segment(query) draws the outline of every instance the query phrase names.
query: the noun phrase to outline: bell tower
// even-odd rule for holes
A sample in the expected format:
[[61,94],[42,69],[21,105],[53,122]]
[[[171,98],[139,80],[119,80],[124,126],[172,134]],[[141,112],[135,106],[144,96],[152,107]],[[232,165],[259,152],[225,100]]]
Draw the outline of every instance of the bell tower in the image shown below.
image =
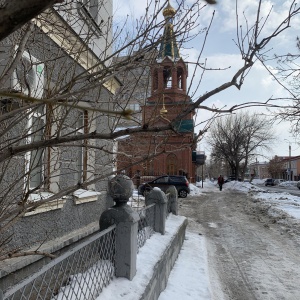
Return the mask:
[[[167,119],[170,120],[174,119],[184,108],[191,103],[191,99],[187,94],[187,82],[188,70],[187,65],[180,56],[179,49],[176,40],[174,32],[173,24],[176,11],[169,3],[163,10],[163,15],[165,19],[164,32],[161,38],[160,47],[156,61],[151,67],[151,95],[146,101],[144,117],[144,123],[150,123],[157,122],[157,116],[162,116]],[[191,120],[193,116],[189,115],[187,119]]]

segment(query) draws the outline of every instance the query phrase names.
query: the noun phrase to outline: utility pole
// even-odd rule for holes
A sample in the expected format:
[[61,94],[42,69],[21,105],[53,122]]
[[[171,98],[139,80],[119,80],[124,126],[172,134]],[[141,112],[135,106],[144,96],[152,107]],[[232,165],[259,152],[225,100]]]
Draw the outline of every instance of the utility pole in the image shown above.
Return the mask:
[[292,177],[291,179],[291,142],[289,140],[285,139],[283,140],[286,141],[289,143],[289,155],[287,167],[288,181],[291,181]]

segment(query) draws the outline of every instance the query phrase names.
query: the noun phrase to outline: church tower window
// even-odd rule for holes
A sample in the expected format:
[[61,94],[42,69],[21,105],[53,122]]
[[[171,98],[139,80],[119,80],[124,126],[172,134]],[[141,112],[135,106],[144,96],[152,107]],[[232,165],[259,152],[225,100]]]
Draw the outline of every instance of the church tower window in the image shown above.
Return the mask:
[[169,156],[168,154],[167,161],[167,174],[170,175],[177,175],[177,158],[175,154],[170,154]]
[[164,84],[164,88],[171,88],[172,86],[172,77],[171,68],[166,66],[165,68],[164,66],[163,74]]

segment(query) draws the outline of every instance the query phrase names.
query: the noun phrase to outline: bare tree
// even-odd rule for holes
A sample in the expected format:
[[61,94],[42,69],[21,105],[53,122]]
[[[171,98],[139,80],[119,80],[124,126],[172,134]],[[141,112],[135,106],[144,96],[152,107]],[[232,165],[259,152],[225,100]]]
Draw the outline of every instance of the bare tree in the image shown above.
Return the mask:
[[[158,126],[151,124],[140,124],[138,118],[134,119],[135,127],[118,128],[122,119],[131,117],[130,103],[124,95],[125,87],[120,88],[121,84],[118,77],[140,67],[144,69],[151,66],[156,57],[148,53],[153,53],[160,44],[164,23],[161,19],[161,13],[168,1],[150,1],[143,17],[136,21],[135,33],[127,31],[128,22],[121,24],[112,30],[113,23],[110,17],[88,23],[87,18],[90,12],[79,5],[83,3],[69,0],[52,6],[56,1],[40,1],[28,0],[19,5],[19,1],[12,0],[0,11],[8,18],[21,7],[26,12],[26,16],[18,18],[10,28],[3,26],[1,38],[0,92],[1,102],[0,129],[0,161],[1,165],[0,184],[0,234],[4,234],[0,241],[0,248],[11,238],[9,228],[18,223],[23,216],[32,212],[43,205],[62,198],[82,188],[100,191],[108,177],[119,172],[115,160],[117,153],[115,145],[117,138],[146,132],[154,135],[168,132],[177,133],[176,124],[186,116],[197,110],[213,112],[217,115],[256,105],[269,105],[268,100],[264,103],[243,103],[224,109],[209,106],[205,103],[209,98],[231,87],[241,88],[249,71],[255,62],[259,62],[269,42],[291,26],[291,22],[300,12],[293,2],[289,11],[283,20],[279,20],[275,30],[263,37],[261,29],[268,22],[260,18],[262,1],[258,1],[256,21],[244,31],[237,31],[236,43],[240,51],[243,64],[228,80],[211,90],[193,99],[193,102],[166,124]],[[174,36],[180,45],[203,34],[203,49],[213,21],[205,28],[199,31],[199,22],[207,7],[199,0],[190,5],[181,0],[174,24]],[[249,120],[243,136],[243,150],[237,146],[238,157],[229,157],[235,160],[232,169],[237,170],[239,164],[244,161],[247,167],[247,161],[256,147],[265,145],[260,139],[262,132]],[[201,72],[203,76],[212,69],[204,63],[205,59],[202,50],[195,62],[186,62],[195,67],[194,74],[190,75],[192,84],[195,72]],[[146,161],[161,153],[138,153],[138,162]],[[213,117],[209,117],[206,126],[191,142],[194,146],[207,130]],[[131,83],[129,88],[131,95],[143,76],[136,76],[137,85]],[[106,1],[99,1],[97,7],[99,11],[106,9]],[[159,140],[167,144],[168,136]],[[66,180],[59,180],[63,173]],[[129,157],[128,168],[132,162]],[[39,201],[34,197],[39,194]],[[29,22],[23,23],[33,17]]]
[[210,178],[214,178],[215,179],[219,177],[219,175],[223,174],[225,175],[230,174],[230,168],[228,167],[228,163],[224,159],[220,159],[217,157],[216,156],[214,151],[212,151],[210,158],[210,160],[205,163],[206,167],[208,173]]
[[208,140],[214,151],[214,158],[220,160],[224,160],[230,165],[231,173],[237,180],[240,175],[243,180],[248,164],[252,157],[257,156],[257,150],[263,150],[270,149],[270,143],[273,139],[273,135],[271,127],[271,122],[264,117],[256,114],[244,113],[239,113],[223,117],[215,120],[209,131],[209,138]]
[[300,113],[299,90],[300,86],[299,75],[300,41],[298,36],[295,42],[294,48],[296,49],[295,53],[291,52],[286,54],[274,55],[277,63],[277,72],[276,77],[274,74],[274,78],[284,84],[283,86],[288,90],[289,96],[285,101],[280,107],[274,114],[275,119],[282,121],[288,121],[291,125],[288,131],[296,137],[299,137],[300,131],[300,125],[299,120]]
[[282,175],[285,171],[286,170],[285,165],[285,161],[281,158],[277,156],[274,157],[274,158],[269,161],[268,167],[268,171],[272,178],[281,178]]

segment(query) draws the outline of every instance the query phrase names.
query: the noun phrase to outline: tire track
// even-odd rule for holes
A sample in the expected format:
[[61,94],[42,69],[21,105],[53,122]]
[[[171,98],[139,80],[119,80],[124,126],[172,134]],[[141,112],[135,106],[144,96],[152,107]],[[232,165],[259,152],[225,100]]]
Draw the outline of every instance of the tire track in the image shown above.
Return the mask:
[[296,235],[293,240],[291,235],[282,234],[282,227],[278,224],[268,225],[266,215],[258,216],[256,211],[252,215],[246,208],[251,200],[244,194],[225,191],[221,192],[213,192],[183,200],[180,206],[179,213],[190,218],[190,227],[206,237],[207,245],[209,266],[212,274],[217,274],[222,289],[227,299],[234,300],[270,299],[279,300],[300,300],[300,266],[299,250]]

